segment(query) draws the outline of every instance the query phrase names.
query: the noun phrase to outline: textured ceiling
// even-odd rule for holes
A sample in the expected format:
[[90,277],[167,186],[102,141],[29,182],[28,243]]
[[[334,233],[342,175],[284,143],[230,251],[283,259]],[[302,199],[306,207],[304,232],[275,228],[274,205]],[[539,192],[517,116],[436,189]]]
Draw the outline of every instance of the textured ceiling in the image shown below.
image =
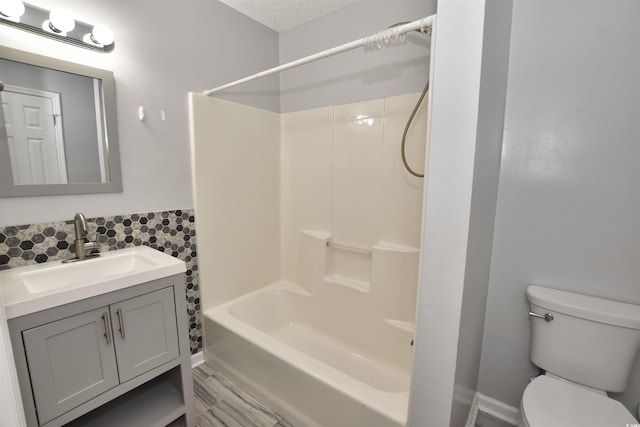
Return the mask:
[[222,2],[270,28],[278,32],[284,31],[314,19],[328,14],[360,0],[219,0]]

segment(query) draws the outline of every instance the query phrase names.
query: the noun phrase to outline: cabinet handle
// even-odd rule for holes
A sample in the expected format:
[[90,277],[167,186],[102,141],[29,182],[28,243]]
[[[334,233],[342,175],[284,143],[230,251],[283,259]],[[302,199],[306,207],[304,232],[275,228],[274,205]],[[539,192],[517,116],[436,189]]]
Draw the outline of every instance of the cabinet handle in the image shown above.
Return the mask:
[[124,341],[125,337],[125,334],[123,320],[122,309],[119,308],[117,311],[117,314],[119,322],[119,329],[121,337]]
[[102,318],[102,319],[104,323],[105,331],[104,336],[106,339],[108,345],[111,345],[111,335],[110,330],[108,313],[103,313]]

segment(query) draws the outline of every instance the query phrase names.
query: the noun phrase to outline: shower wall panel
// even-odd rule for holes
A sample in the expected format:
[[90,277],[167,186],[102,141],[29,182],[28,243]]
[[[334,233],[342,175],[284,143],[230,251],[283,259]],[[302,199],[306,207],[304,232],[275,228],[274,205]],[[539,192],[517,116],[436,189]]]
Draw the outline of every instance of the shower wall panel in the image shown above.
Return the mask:
[[307,229],[328,232],[332,229],[332,157],[333,107],[324,108],[285,114],[281,115],[283,128],[281,150],[282,160],[281,177],[281,195],[282,207],[281,211],[282,225],[282,242],[289,242],[282,247],[282,268],[284,279],[295,282],[297,268],[295,263],[290,261],[296,259],[298,251],[299,230]]
[[371,248],[378,240],[381,158],[384,124],[384,99],[376,100],[334,107],[333,169],[333,220],[332,239],[336,242],[359,247]]
[[[419,248],[420,242],[422,219],[423,189],[424,179],[415,177],[406,171],[401,159],[401,139],[407,120],[417,100],[416,94],[410,94],[385,99],[385,121],[382,151],[379,222],[378,231],[378,238],[380,243],[405,246]],[[424,102],[416,114],[408,131],[405,147],[407,161],[414,172],[425,173],[426,147],[427,110],[426,102]]]
[[[318,233],[333,242],[367,250],[390,248],[413,251],[419,250],[422,210],[423,179],[412,176],[403,166],[400,151],[401,140],[404,127],[418,98],[418,94],[406,95],[282,115],[282,194],[281,215],[283,258],[283,279],[297,283],[298,260],[305,247],[301,244],[303,231]],[[369,291],[371,283],[392,287],[394,283],[383,283],[372,277],[372,272],[380,270],[372,266],[373,255],[333,248],[326,255],[326,280],[341,282],[361,292]],[[414,169],[423,172],[425,167],[426,133],[426,109],[421,107],[408,133],[406,145],[407,158]],[[407,286],[407,292],[415,296],[415,287]]]
[[280,215],[279,206],[280,156],[280,117],[277,113],[198,94],[191,94],[191,123],[195,210],[202,218],[195,217],[197,226],[202,228],[202,238],[199,242],[198,254],[202,262],[200,266],[201,287],[204,311],[280,279]]

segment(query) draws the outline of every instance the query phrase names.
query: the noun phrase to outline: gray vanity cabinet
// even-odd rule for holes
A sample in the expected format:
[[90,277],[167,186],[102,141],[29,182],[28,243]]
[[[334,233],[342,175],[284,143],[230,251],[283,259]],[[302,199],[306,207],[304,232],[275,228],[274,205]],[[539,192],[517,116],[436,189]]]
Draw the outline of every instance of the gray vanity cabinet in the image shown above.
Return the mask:
[[39,420],[42,425],[117,385],[174,359],[179,355],[173,288],[166,288],[136,297],[24,331],[23,338]]
[[59,427],[65,425],[76,427],[140,427],[165,426],[180,417],[188,427],[195,424],[191,370],[183,275],[175,275],[8,320],[28,427]]
[[[119,383],[115,356],[112,345],[105,337],[111,327],[108,323],[108,306],[23,331],[23,339],[33,387],[33,392],[41,424],[48,422],[59,415],[110,389]],[[71,353],[69,349],[78,349]]]

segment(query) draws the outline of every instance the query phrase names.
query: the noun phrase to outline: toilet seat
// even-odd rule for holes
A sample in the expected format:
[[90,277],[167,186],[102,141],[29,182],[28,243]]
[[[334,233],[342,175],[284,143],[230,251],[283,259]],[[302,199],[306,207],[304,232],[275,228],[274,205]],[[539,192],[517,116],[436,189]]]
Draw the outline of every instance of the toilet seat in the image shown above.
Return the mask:
[[526,388],[521,403],[522,420],[530,427],[605,427],[610,426],[623,427],[628,424],[637,424],[638,422],[626,408],[619,402],[608,397],[564,380],[542,375],[533,380]]

